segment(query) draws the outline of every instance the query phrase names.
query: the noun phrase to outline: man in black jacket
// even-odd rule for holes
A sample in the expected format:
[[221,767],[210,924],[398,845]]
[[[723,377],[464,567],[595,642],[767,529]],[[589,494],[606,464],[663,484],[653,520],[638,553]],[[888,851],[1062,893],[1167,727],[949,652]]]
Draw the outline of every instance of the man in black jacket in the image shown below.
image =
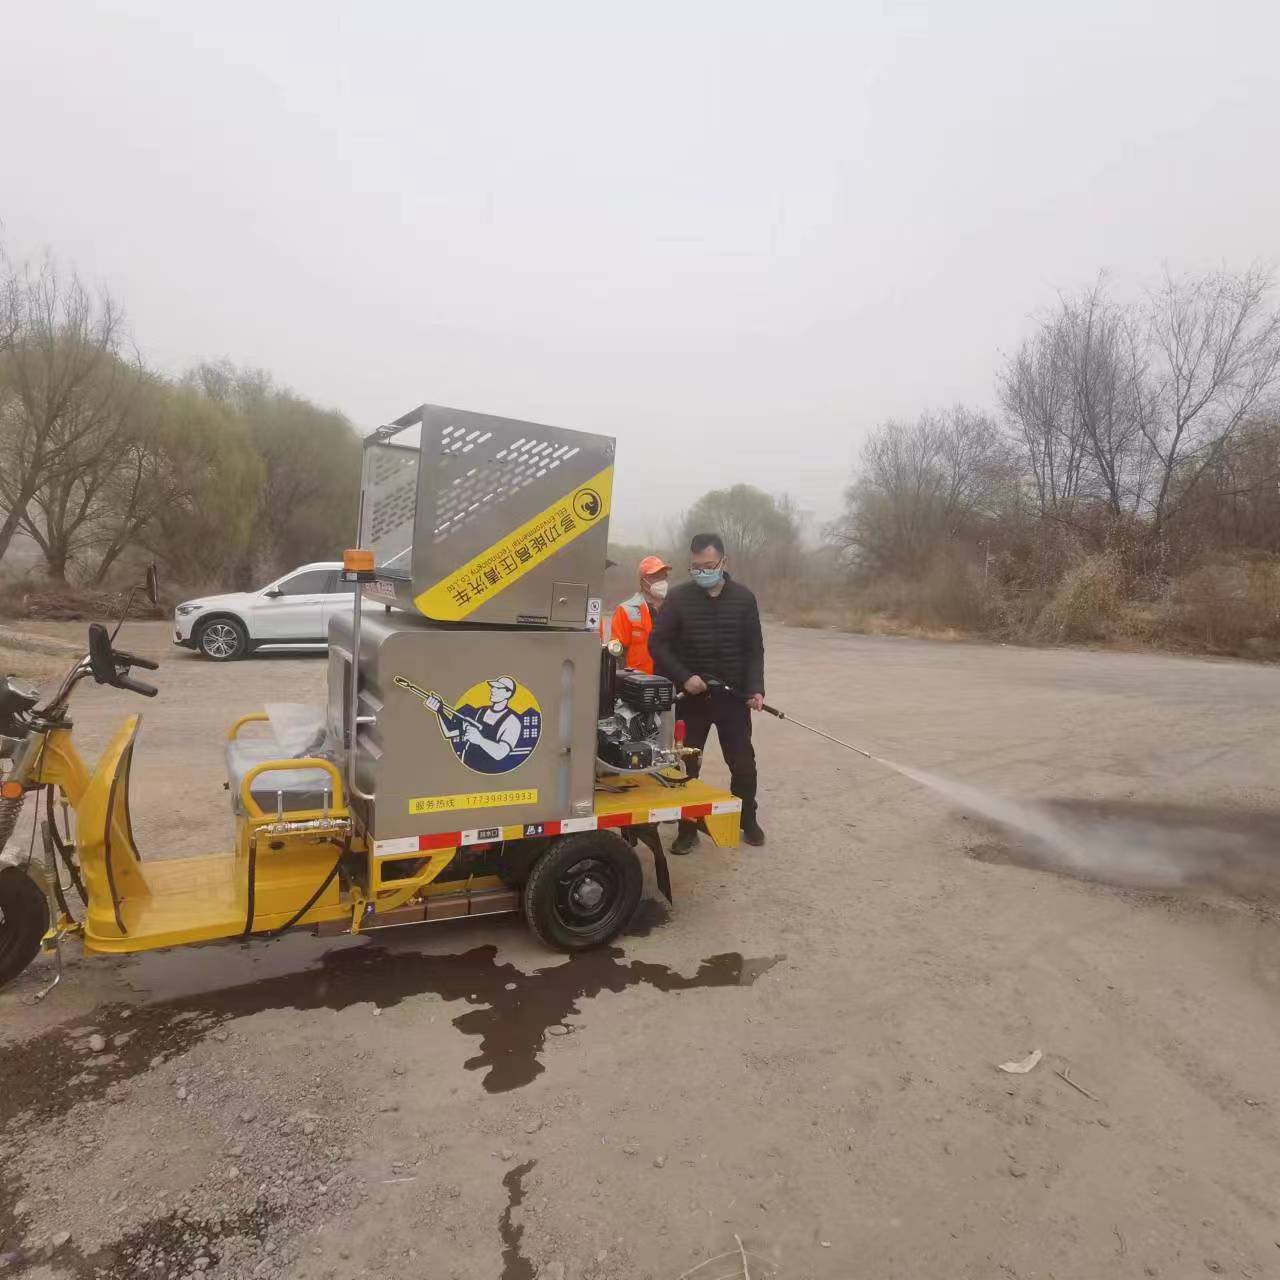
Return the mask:
[[[764,700],[764,649],[758,605],[753,592],[727,575],[724,543],[717,534],[698,534],[691,541],[691,581],[670,589],[649,641],[656,672],[670,679],[685,692],[676,712],[686,725],[686,745],[703,749],[712,727],[716,727],[722,751],[731,774],[731,792],[742,800],[743,840],[756,847],[766,843],[757,819],[756,798],[757,783],[756,762],[752,743],[751,710],[760,710]],[[696,823],[683,821],[670,851],[675,854],[689,854],[697,841]],[[689,772],[694,777],[699,773],[701,756],[690,757]],[[730,687],[731,692],[707,685],[710,679]]]

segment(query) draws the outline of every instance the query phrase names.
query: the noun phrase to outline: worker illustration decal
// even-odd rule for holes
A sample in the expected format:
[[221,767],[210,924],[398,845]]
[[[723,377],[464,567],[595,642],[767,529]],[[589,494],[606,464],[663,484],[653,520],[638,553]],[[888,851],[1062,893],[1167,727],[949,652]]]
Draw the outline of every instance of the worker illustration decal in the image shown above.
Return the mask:
[[542,719],[541,707],[531,691],[506,674],[484,680],[468,688],[452,706],[437,692],[423,689],[402,677],[395,677],[395,683],[413,693],[437,719],[442,733],[463,765],[474,772],[491,775],[508,773],[520,766],[534,750],[540,738]]

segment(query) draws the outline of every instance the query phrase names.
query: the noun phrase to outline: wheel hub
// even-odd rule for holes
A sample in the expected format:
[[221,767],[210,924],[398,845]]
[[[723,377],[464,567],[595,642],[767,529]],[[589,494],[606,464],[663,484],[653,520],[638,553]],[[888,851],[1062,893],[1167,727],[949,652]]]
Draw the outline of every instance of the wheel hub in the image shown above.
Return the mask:
[[569,868],[560,878],[556,895],[556,910],[564,925],[572,929],[593,928],[616,907],[619,888],[617,878],[608,864],[593,857],[588,857]]
[[591,876],[587,876],[579,883],[574,892],[574,897],[577,903],[587,911],[592,911],[599,907],[605,896],[605,888],[598,880]]
[[235,652],[237,645],[237,637],[235,631],[230,627],[224,624],[215,624],[206,629],[204,644],[207,652],[216,657],[225,657]]

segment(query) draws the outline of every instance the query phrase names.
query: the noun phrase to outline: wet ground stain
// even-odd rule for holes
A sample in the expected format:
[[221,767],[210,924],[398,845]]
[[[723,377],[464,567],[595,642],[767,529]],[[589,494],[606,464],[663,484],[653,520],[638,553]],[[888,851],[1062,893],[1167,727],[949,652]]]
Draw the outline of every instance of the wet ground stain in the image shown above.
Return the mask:
[[667,925],[671,919],[671,908],[665,903],[654,899],[646,898],[641,900],[630,923],[624,931],[624,936],[640,938],[649,937],[654,931]]
[[1071,838],[1073,857],[984,819],[974,824],[996,838],[972,842],[966,850],[970,857],[989,864],[1018,866],[1126,888],[1172,891],[1183,889],[1215,889],[1252,902],[1280,902],[1280,815],[1214,807],[1115,800],[1050,799],[1036,806]]
[[87,1254],[71,1241],[56,1248],[49,1244],[37,1251],[25,1251],[19,1246],[24,1234],[23,1219],[15,1213],[16,1189],[12,1183],[0,1180],[0,1273],[16,1272],[45,1262],[80,1280],[136,1280],[195,1274],[197,1259],[204,1257],[208,1268],[215,1268],[223,1256],[221,1243],[234,1237],[259,1242],[265,1239],[275,1217],[262,1202],[254,1210],[218,1218],[202,1218],[177,1212],[149,1220],[105,1246]]
[[[486,944],[453,956],[389,950],[379,944],[367,943],[324,953],[318,966],[225,988],[136,1006],[123,1004],[101,1005],[83,1025],[57,1027],[26,1040],[0,1046],[0,1117],[5,1123],[26,1113],[36,1116],[62,1115],[77,1103],[103,1097],[111,1087],[181,1054],[232,1020],[271,1010],[342,1010],[361,1003],[386,1009],[426,993],[472,1006],[452,1020],[459,1032],[479,1040],[478,1051],[463,1063],[468,1070],[484,1070],[483,1087],[493,1094],[529,1085],[544,1069],[540,1060],[548,1034],[572,1034],[567,1018],[581,1012],[580,1003],[605,991],[616,993],[641,985],[666,993],[750,986],[783,958],[779,956],[749,959],[736,952],[710,956],[688,978],[662,964],[631,960],[617,947],[589,951],[528,973],[497,960],[497,947]],[[108,1040],[105,1053],[89,1053],[87,1039],[95,1028]]]
[[507,1192],[508,1202],[499,1219],[499,1228],[503,1246],[502,1254],[503,1262],[501,1280],[534,1280],[535,1272],[531,1261],[522,1254],[521,1245],[524,1232],[524,1225],[516,1225],[513,1220],[514,1211],[522,1204],[526,1193],[524,1180],[536,1165],[536,1161],[530,1160],[510,1169],[503,1178],[503,1185]]

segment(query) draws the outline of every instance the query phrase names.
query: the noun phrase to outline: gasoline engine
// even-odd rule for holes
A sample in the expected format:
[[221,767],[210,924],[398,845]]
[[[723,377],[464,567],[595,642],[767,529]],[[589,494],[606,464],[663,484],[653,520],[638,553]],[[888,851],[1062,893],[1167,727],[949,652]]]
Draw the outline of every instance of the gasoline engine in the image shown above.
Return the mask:
[[600,771],[611,773],[646,773],[661,777],[660,771],[677,767],[685,750],[677,740],[677,728],[674,716],[675,688],[669,679],[630,669],[619,669],[617,662],[622,646],[612,641],[602,653],[600,702],[597,729],[597,766]]

